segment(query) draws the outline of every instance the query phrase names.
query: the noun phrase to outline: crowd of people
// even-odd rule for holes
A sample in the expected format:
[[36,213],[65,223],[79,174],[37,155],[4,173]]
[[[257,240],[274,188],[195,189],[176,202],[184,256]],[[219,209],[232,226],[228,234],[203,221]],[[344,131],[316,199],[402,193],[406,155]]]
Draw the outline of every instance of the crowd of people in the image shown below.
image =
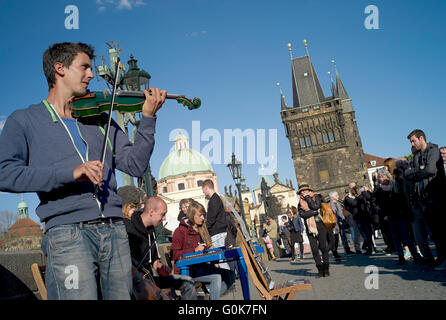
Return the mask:
[[[325,201],[321,194],[316,194],[308,184],[302,182],[298,191],[299,199],[298,209],[292,206],[287,216],[282,216],[281,234],[286,241],[280,241],[291,249],[292,263],[296,262],[296,251],[303,257],[302,235],[304,231],[297,221],[303,221],[313,257],[318,271],[317,277],[329,276],[329,252],[331,251],[336,262],[342,261],[337,249],[340,237],[346,256],[357,254],[371,255],[379,251],[374,243],[381,233],[385,245],[384,254],[389,256],[395,254],[398,258],[397,263],[403,265],[409,260],[432,267],[436,271],[446,270],[446,235],[445,208],[441,205],[446,193],[446,148],[427,142],[425,133],[418,129],[411,132],[408,137],[412,147],[412,156],[410,161],[403,157],[397,159],[389,158],[384,161],[384,166],[373,173],[373,190],[366,186],[357,186],[355,182],[350,182],[342,200],[336,191],[330,192],[328,202],[337,221],[335,226],[326,227],[321,209]],[[273,248],[275,233],[270,230],[278,226],[274,223],[268,222],[265,228],[268,237],[264,239],[268,247]],[[428,241],[432,241],[435,247],[436,256],[435,258]],[[354,251],[349,247],[353,243]],[[274,253],[275,260],[278,253]],[[300,243],[298,249],[296,243]]]
[[[139,282],[142,277],[137,274],[142,270],[153,286],[166,290],[169,294],[158,294],[162,298],[180,298],[184,300],[197,300],[197,288],[202,288],[209,295],[209,300],[218,300],[234,283],[236,275],[236,265],[234,261],[215,263],[202,263],[191,266],[189,272],[190,276],[180,276],[180,270],[174,263],[182,259],[184,255],[224,246],[228,247],[235,244],[235,236],[231,230],[234,224],[225,208],[221,199],[215,191],[213,181],[209,179],[203,182],[202,191],[209,200],[207,211],[199,202],[189,198],[181,200],[179,205],[180,209],[178,216],[179,225],[173,232],[170,251],[166,265],[161,262],[155,229],[164,222],[167,211],[167,204],[160,198],[155,196],[148,199],[142,199],[139,210],[128,211],[136,204],[129,205],[125,203],[122,208],[128,235],[133,266],[133,298],[138,299],[144,299],[148,296],[146,288]],[[175,296],[175,290],[179,291],[179,295]]]
[[[100,113],[84,118],[72,113],[73,98],[87,97],[89,83],[94,77],[91,60],[95,58],[93,46],[83,43],[64,42],[52,44],[43,54],[43,69],[48,85],[48,95],[44,100],[25,109],[16,110],[7,118],[0,136],[0,191],[17,193],[36,192],[40,201],[35,213],[46,226],[41,248],[47,259],[45,278],[48,300],[99,299],[128,300],[132,297],[146,299],[175,298],[175,291],[180,291],[183,299],[196,299],[196,282],[209,283],[210,299],[218,299],[233,283],[236,271],[232,262],[220,261],[217,266],[200,265],[191,271],[192,277],[179,275],[177,269],[162,263],[158,251],[155,230],[165,219],[167,204],[159,197],[144,199],[139,210],[138,205],[123,205],[118,193],[115,172],[119,170],[133,177],[141,177],[146,173],[154,147],[157,112],[165,102],[167,92],[154,87],[144,91],[145,100],[141,108],[142,114],[133,142],[111,117]],[[332,211],[336,213],[338,227],[327,228],[320,212],[326,210],[322,196],[314,193],[310,186],[302,183],[298,191],[300,198],[298,208],[292,208],[287,223],[291,248],[298,244],[299,254],[292,254],[293,260],[303,257],[304,250],[302,233],[305,227],[320,278],[329,275],[329,250],[338,260],[337,245],[340,236],[346,253],[351,254],[346,236],[347,230],[352,235],[356,252],[361,252],[359,240],[361,235],[366,255],[376,252],[373,235],[377,228],[381,230],[389,253],[396,251],[402,264],[405,250],[418,262],[428,263],[438,270],[446,270],[446,230],[442,201],[445,191],[445,170],[446,148],[427,143],[425,135],[421,130],[415,130],[409,136],[413,149],[413,159],[409,164],[402,159],[390,160],[387,171],[377,172],[373,192],[366,187],[358,187],[352,182],[342,204],[337,193],[330,194]],[[227,211],[210,180],[205,180],[202,188],[209,201],[207,213],[202,205],[192,200],[186,200],[181,203],[180,224],[173,234],[172,245],[172,257],[175,262],[185,253],[234,244],[236,235],[233,218]],[[280,234],[274,219],[269,219],[265,227],[270,239],[273,258],[280,258],[277,245]],[[67,281],[72,269],[79,276],[68,286]],[[435,243],[436,260],[429,247],[430,238]]]

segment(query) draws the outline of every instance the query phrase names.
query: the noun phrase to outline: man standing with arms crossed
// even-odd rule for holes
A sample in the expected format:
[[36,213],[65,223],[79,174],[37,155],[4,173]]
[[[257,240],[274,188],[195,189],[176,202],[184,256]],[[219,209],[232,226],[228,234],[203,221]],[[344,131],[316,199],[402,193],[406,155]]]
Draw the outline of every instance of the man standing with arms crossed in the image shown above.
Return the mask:
[[[90,60],[94,57],[94,49],[87,44],[66,42],[53,45],[43,53],[43,67],[49,88],[48,97],[40,103],[13,112],[7,120],[0,137],[0,190],[15,193],[36,192],[41,202],[35,212],[45,224],[45,232],[42,242],[42,251],[47,255],[46,274],[46,285],[49,299],[130,299],[132,287],[130,249],[121,211],[121,200],[117,194],[117,183],[115,177],[115,168],[132,176],[141,177],[147,168],[154,145],[155,115],[165,101],[166,92],[151,88],[152,95],[145,91],[146,100],[142,109],[143,116],[133,144],[113,120],[111,125],[106,157],[104,165],[99,161],[104,139],[103,131],[107,124],[107,116],[73,119],[70,102],[72,98],[85,95],[90,81],[94,77]],[[102,186],[99,195],[95,197],[95,185]]]
[[441,271],[446,270],[446,231],[444,199],[446,194],[446,182],[444,164],[437,144],[427,143],[425,134],[422,130],[416,129],[411,132],[407,137],[411,143],[413,149],[415,149],[411,167],[404,172],[404,178],[415,182],[415,190],[414,195],[418,200],[424,216],[430,229],[437,253],[437,259],[434,265],[436,270]]

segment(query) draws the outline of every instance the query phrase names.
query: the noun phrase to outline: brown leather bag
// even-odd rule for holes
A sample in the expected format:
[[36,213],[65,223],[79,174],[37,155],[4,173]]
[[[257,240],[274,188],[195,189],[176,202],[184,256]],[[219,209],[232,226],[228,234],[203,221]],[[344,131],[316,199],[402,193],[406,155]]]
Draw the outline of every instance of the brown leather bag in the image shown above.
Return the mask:
[[321,207],[319,210],[319,215],[326,228],[329,230],[333,229],[336,225],[337,223],[337,219],[334,213],[330,204],[328,203],[321,203]]

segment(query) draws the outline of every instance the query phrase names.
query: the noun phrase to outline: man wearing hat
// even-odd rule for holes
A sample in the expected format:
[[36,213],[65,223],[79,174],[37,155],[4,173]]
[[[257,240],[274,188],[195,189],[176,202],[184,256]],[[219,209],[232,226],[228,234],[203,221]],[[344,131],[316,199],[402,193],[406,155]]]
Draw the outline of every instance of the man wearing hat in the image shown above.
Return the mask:
[[[300,215],[304,220],[311,249],[318,271],[317,278],[329,276],[329,250],[327,240],[328,231],[321,219],[319,212],[323,200],[321,194],[314,194],[312,189],[308,184],[303,182],[297,192],[300,197],[298,209]],[[319,249],[322,253],[322,258],[319,252]]]

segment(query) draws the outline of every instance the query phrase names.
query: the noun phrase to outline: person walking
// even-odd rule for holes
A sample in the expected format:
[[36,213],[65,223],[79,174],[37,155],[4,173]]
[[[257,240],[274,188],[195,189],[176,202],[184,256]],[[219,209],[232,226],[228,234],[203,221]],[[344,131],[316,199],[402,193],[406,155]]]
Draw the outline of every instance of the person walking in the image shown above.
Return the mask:
[[303,238],[304,226],[300,217],[297,209],[295,206],[291,206],[289,218],[290,230],[290,236],[292,252],[292,258],[291,262],[297,262],[296,255],[295,245],[298,244],[299,258],[301,261],[304,257],[304,251]]
[[353,254],[349,246],[346,234],[346,228],[350,227],[343,213],[343,209],[341,204],[339,202],[339,196],[338,192],[334,191],[333,191],[329,193],[330,200],[330,204],[334,213],[335,213],[337,220],[338,228],[344,250],[347,255],[349,255]]
[[281,256],[280,257],[280,253],[278,245],[278,226],[274,219],[268,215],[266,223],[263,226],[266,231],[267,234],[272,241],[272,242],[274,253],[276,260],[279,260]]
[[[322,197],[319,193],[315,195],[310,186],[306,183],[302,183],[296,194],[300,195],[298,211],[299,209],[299,214],[304,220],[314,260],[318,271],[317,278],[329,276],[329,251],[327,239],[328,231],[322,221],[320,214],[320,210],[322,201]],[[323,255],[319,254],[319,250]]]
[[367,200],[370,200],[371,195],[368,188],[358,190],[356,183],[352,182],[349,185],[349,193],[346,197],[344,201],[344,205],[345,209],[349,211],[352,215],[364,240],[364,245],[366,249],[366,255],[371,255],[373,251],[372,231],[371,226],[370,215],[368,211],[367,204]]

